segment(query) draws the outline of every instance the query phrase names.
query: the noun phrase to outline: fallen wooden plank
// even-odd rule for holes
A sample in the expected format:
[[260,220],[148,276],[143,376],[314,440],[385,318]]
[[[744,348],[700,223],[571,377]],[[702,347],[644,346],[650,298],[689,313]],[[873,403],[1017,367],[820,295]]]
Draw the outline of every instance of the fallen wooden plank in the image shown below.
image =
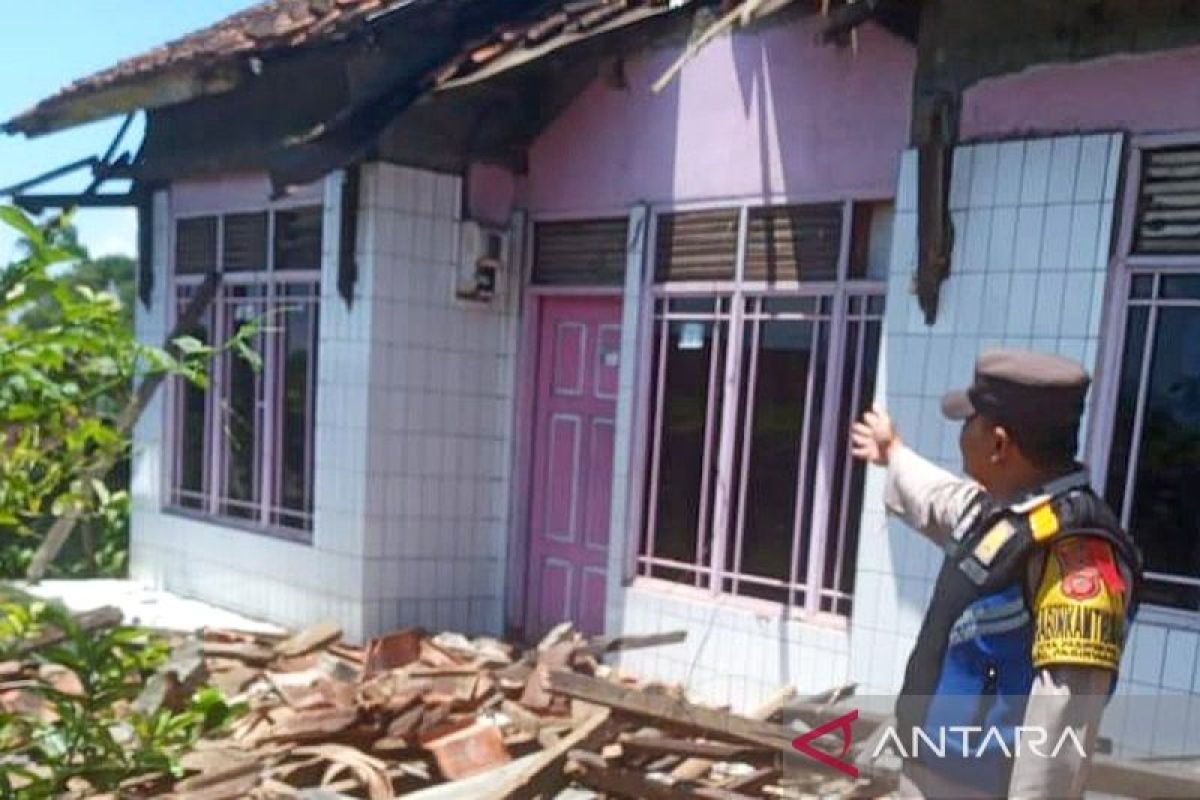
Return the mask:
[[[113,606],[106,606],[72,615],[73,620],[84,633],[117,626],[122,622],[123,614],[120,609]],[[43,648],[62,642],[66,637],[64,632],[53,626],[47,626],[36,635],[13,645],[11,650],[1,647],[12,658],[19,659]]]
[[701,741],[662,736],[622,736],[619,741],[624,749],[634,754],[654,756],[673,755],[706,759],[711,761],[726,760],[743,760],[756,754],[767,752],[757,748],[720,742]]
[[[785,687],[777,692],[752,711],[749,716],[752,719],[767,721],[775,715],[784,705],[795,697],[795,687]],[[704,776],[712,767],[713,761],[705,759],[688,759],[676,767],[672,772],[672,777],[678,780],[695,780]]]
[[669,695],[649,694],[637,689],[623,686],[565,670],[552,670],[549,675],[551,691],[616,709],[708,735],[748,742],[770,750],[792,752],[791,742],[796,734],[788,727],[703,707]]
[[203,652],[206,657],[214,657],[234,659],[250,665],[259,666],[265,665],[275,659],[275,653],[272,649],[251,643],[204,641],[203,646]]
[[574,749],[591,745],[600,738],[603,730],[610,717],[609,709],[600,708],[554,746],[543,751],[523,770],[481,796],[490,800],[520,800],[540,795],[551,796],[565,786],[567,782],[563,769],[568,753]]
[[494,787],[506,785],[518,775],[524,773],[542,754],[530,753],[490,772],[461,780],[438,784],[403,794],[404,800],[482,800],[493,797]]
[[681,643],[686,639],[686,631],[682,630],[656,634],[609,637],[597,637],[590,640],[583,649],[596,656],[609,653]]
[[274,650],[276,655],[286,658],[292,658],[305,655],[339,641],[342,636],[342,628],[334,622],[325,621],[309,627],[302,631],[276,644]]
[[721,788],[731,791],[752,794],[761,790],[766,785],[774,782],[781,776],[781,770],[773,767],[764,767],[746,775],[734,778],[724,783]]

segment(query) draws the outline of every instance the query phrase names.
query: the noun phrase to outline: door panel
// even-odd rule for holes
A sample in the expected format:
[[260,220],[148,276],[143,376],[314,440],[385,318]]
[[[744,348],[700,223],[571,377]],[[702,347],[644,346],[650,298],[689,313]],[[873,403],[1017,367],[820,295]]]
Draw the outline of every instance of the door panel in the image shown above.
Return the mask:
[[583,632],[601,633],[603,628],[610,513],[615,410],[620,334],[620,300],[612,297],[593,298],[543,298],[538,335],[536,405],[534,410],[532,480],[526,600],[526,632],[531,638],[538,637],[563,620],[571,619]]

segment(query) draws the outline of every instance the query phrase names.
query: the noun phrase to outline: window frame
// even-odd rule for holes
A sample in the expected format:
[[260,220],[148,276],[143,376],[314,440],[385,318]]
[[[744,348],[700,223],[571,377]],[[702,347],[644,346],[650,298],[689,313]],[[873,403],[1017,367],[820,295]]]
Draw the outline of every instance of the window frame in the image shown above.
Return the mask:
[[[652,206],[648,215],[639,334],[637,419],[633,427],[636,435],[629,501],[633,508],[626,572],[628,585],[646,585],[671,593],[746,607],[808,621],[827,621],[839,627],[846,625],[853,613],[854,594],[841,592],[835,587],[826,587],[823,581],[831,515],[836,514],[836,503],[829,501],[837,451],[835,440],[843,408],[839,397],[845,377],[845,351],[850,333],[850,297],[857,296],[886,298],[887,278],[848,278],[853,247],[855,208],[863,204],[895,202],[890,195],[837,196],[730,199]],[[803,527],[810,531],[806,573],[787,587],[788,603],[735,594],[722,589],[725,579],[741,580],[743,576],[725,569],[725,554],[739,533],[731,529],[731,494],[743,491],[741,475],[733,475],[740,403],[721,397],[717,411],[716,476],[730,488],[717,492],[708,524],[713,527],[712,551],[706,563],[687,565],[698,578],[707,574],[707,585],[694,585],[645,574],[647,563],[657,560],[643,552],[643,535],[651,521],[649,514],[657,475],[652,475],[655,443],[661,432],[657,419],[661,397],[657,386],[650,385],[655,377],[655,345],[660,336],[658,301],[691,297],[724,298],[727,310],[709,316],[725,325],[722,357],[716,368],[725,391],[740,390],[743,374],[750,366],[741,355],[746,335],[752,335],[753,323],[747,323],[748,300],[759,297],[782,298],[807,296],[830,297],[829,319],[833,340],[828,351],[829,366],[822,391],[823,422],[816,457],[811,466],[816,470],[813,507],[802,524],[797,513],[791,549],[795,551]],[[843,206],[836,277],[831,281],[744,281],[751,209],[767,206],[836,203]],[[739,212],[736,261],[732,280],[656,283],[657,223],[663,214],[735,208]],[[855,514],[844,514],[839,526],[837,547],[844,547],[849,526],[860,524]],[[831,610],[822,610],[823,598],[832,595]],[[845,614],[838,610],[840,597],[847,603]],[[798,591],[803,591],[803,603],[792,602]],[[850,367],[859,373],[861,359]],[[838,557],[838,565],[848,556],[844,551]],[[701,538],[705,533],[698,525],[696,535]],[[878,317],[881,327],[887,308]],[[857,399],[861,386],[852,387]],[[808,461],[801,453],[801,468]]]
[[[311,442],[304,469],[314,507],[306,513],[277,505],[282,491],[283,470],[277,464],[280,448],[278,433],[283,424],[283,407],[269,407],[282,396],[284,375],[283,330],[260,334],[257,346],[264,363],[260,375],[261,430],[256,435],[258,470],[255,481],[258,496],[252,505],[257,507],[254,519],[224,513],[220,507],[230,505],[225,488],[228,481],[228,438],[222,431],[221,402],[210,398],[220,395],[228,379],[230,354],[223,354],[211,360],[204,406],[205,441],[198,509],[184,505],[178,500],[185,491],[178,485],[183,453],[179,443],[179,415],[184,396],[182,378],[168,381],[165,397],[163,463],[160,507],[163,512],[303,544],[312,544],[315,530],[316,417],[324,250],[324,242],[313,269],[276,270],[276,216],[281,213],[309,210],[316,213],[323,229],[325,209],[322,199],[305,196],[276,203],[239,204],[173,214],[170,219],[167,254],[167,318],[173,326],[184,304],[182,294],[203,284],[209,273],[176,274],[176,239],[181,221],[211,217],[216,219],[216,262],[212,268],[221,273],[221,283],[203,318],[214,342],[220,339],[234,308],[249,302],[269,310],[292,304],[309,305],[316,330],[313,342],[314,363],[308,374],[307,413],[312,422]],[[265,264],[261,270],[224,271],[226,216],[267,213]],[[229,289],[238,287],[262,287],[262,296],[251,299],[228,296]],[[307,518],[306,527],[285,526],[277,520],[284,516]],[[311,290],[299,295],[288,295],[286,288],[307,286]]]
[[[1157,300],[1129,302],[1132,282],[1137,275],[1150,275],[1157,285],[1158,275],[1200,274],[1200,254],[1139,254],[1134,251],[1134,246],[1141,186],[1143,153],[1148,150],[1184,146],[1200,146],[1200,132],[1131,136],[1123,156],[1125,165],[1124,182],[1121,191],[1116,244],[1111,255],[1105,291],[1106,299],[1100,333],[1102,340],[1102,357],[1098,365],[1096,407],[1091,428],[1091,444],[1087,449],[1093,486],[1104,492],[1112,454],[1126,333],[1131,309],[1140,306],[1149,307],[1148,331],[1153,331],[1158,309],[1166,305]],[[1134,483],[1140,454],[1140,440],[1135,438],[1141,425],[1148,384],[1153,338],[1148,334],[1140,365],[1137,407],[1131,435],[1131,454],[1122,507],[1114,509],[1123,526],[1128,527]],[[1200,611],[1146,603],[1143,608],[1162,620],[1200,629]],[[1200,578],[1147,571],[1147,579],[1200,588]]]

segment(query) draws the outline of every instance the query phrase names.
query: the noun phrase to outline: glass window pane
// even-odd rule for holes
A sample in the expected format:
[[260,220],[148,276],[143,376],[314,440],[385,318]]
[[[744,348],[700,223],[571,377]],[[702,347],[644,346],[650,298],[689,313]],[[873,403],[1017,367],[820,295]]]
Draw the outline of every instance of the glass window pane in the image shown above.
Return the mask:
[[866,466],[864,462],[852,458],[849,452],[849,429],[854,420],[871,407],[873,401],[882,326],[877,320],[851,324],[848,336],[844,369],[840,423],[834,439],[836,479],[833,484],[841,492],[833,501],[829,518],[824,579],[824,587],[847,593],[853,592]]
[[266,212],[225,215],[223,225],[222,249],[223,255],[223,272],[263,271],[267,269],[267,260],[268,216]]
[[322,209],[318,206],[277,212],[275,218],[275,270],[300,270],[319,271],[321,266],[322,234]]
[[1126,479],[1129,466],[1134,423],[1143,355],[1149,315],[1149,308],[1142,306],[1129,307],[1114,422],[1114,433],[1105,486],[1105,498],[1119,515],[1123,511]]
[[[176,441],[173,502],[180,506],[193,509],[205,509],[206,467],[208,460],[209,429],[206,409],[208,402],[208,391],[182,378],[177,378],[175,409]],[[199,325],[181,333],[207,344],[211,341],[209,315],[205,315]],[[179,292],[179,305],[186,305],[196,290],[190,288]]]
[[[260,484],[262,453],[263,372],[236,352],[228,352],[222,357],[224,377],[221,413],[224,462],[220,513],[248,519],[259,519]],[[263,322],[264,307],[260,299],[226,300],[224,334],[226,340],[233,337],[245,326]],[[262,335],[258,334],[249,344],[257,351],[262,352]],[[260,290],[256,287],[241,287],[241,293]]]
[[715,313],[716,303],[713,297],[675,297],[668,300],[668,305],[670,313],[685,313],[710,314]]
[[293,302],[284,307],[279,319],[281,340],[278,351],[281,356],[278,403],[280,427],[277,473],[277,508],[275,523],[284,527],[308,528],[313,506],[312,491],[317,338],[317,305],[313,302]]
[[776,314],[816,314],[818,310],[818,298],[814,295],[804,297],[768,297],[763,299],[762,303],[764,312]]
[[1160,279],[1160,296],[1165,299],[1183,299],[1200,300],[1200,275],[1163,275]]
[[1140,274],[1134,276],[1131,281],[1130,292],[1131,297],[1137,299],[1146,299],[1152,296],[1153,290],[1154,276],[1147,274]]
[[[1130,528],[1142,548],[1147,571],[1200,579],[1200,493],[1195,488],[1200,485],[1200,309],[1163,307],[1158,310],[1151,365],[1132,502]],[[1159,603],[1195,610],[1200,609],[1200,588],[1151,581],[1143,593],[1143,602]]]
[[[702,506],[706,516],[711,516],[713,491],[704,481],[704,470],[715,468],[716,413],[710,426],[710,411],[720,408],[720,369],[723,333],[719,325],[711,321],[666,321],[668,335],[665,351],[657,354],[657,370],[665,370],[662,407],[657,414],[660,420],[657,486],[652,499],[656,509],[652,524],[652,549],[647,555],[688,563],[704,563],[709,555],[711,525],[698,537]],[[679,575],[677,579],[689,580],[690,576]],[[648,538],[643,547],[650,547]]]
[[[800,451],[806,423],[812,436],[820,430],[810,422],[810,404],[816,408],[816,398],[808,395],[810,369],[823,367],[819,355],[818,322],[769,320],[761,323],[753,385],[748,391],[751,399],[743,403],[738,416],[739,441],[749,425],[749,442],[740,441],[739,455],[745,454],[745,484],[738,496],[745,499],[737,506],[743,521],[740,549],[735,541],[727,553],[726,568],[739,574],[775,579],[787,583],[790,579],[795,544],[796,500]],[[737,593],[782,602],[787,602],[787,588],[742,582],[737,584]],[[752,343],[748,336],[742,369],[749,365]]]

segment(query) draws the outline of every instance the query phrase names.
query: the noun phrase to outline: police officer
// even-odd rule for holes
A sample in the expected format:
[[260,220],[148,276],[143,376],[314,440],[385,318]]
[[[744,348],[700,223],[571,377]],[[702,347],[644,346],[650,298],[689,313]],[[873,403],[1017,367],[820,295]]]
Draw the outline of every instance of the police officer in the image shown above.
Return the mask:
[[[1105,703],[1115,683],[1126,629],[1133,613],[1133,586],[1140,573],[1140,556],[1109,507],[1090,489],[1086,469],[1074,460],[1089,377],[1080,364],[1057,356],[1012,350],[992,350],[978,356],[972,386],[942,398],[943,414],[963,423],[959,442],[967,481],[928,462],[904,444],[886,413],[876,408],[852,427],[852,453],[887,469],[886,505],[943,550],[944,560],[907,668],[897,708],[899,740],[908,744],[918,732],[935,746],[907,752],[901,794],[930,797],[1078,797],[1082,794],[1087,764]],[[978,732],[964,743],[963,726]],[[945,738],[944,757],[935,748]]]

